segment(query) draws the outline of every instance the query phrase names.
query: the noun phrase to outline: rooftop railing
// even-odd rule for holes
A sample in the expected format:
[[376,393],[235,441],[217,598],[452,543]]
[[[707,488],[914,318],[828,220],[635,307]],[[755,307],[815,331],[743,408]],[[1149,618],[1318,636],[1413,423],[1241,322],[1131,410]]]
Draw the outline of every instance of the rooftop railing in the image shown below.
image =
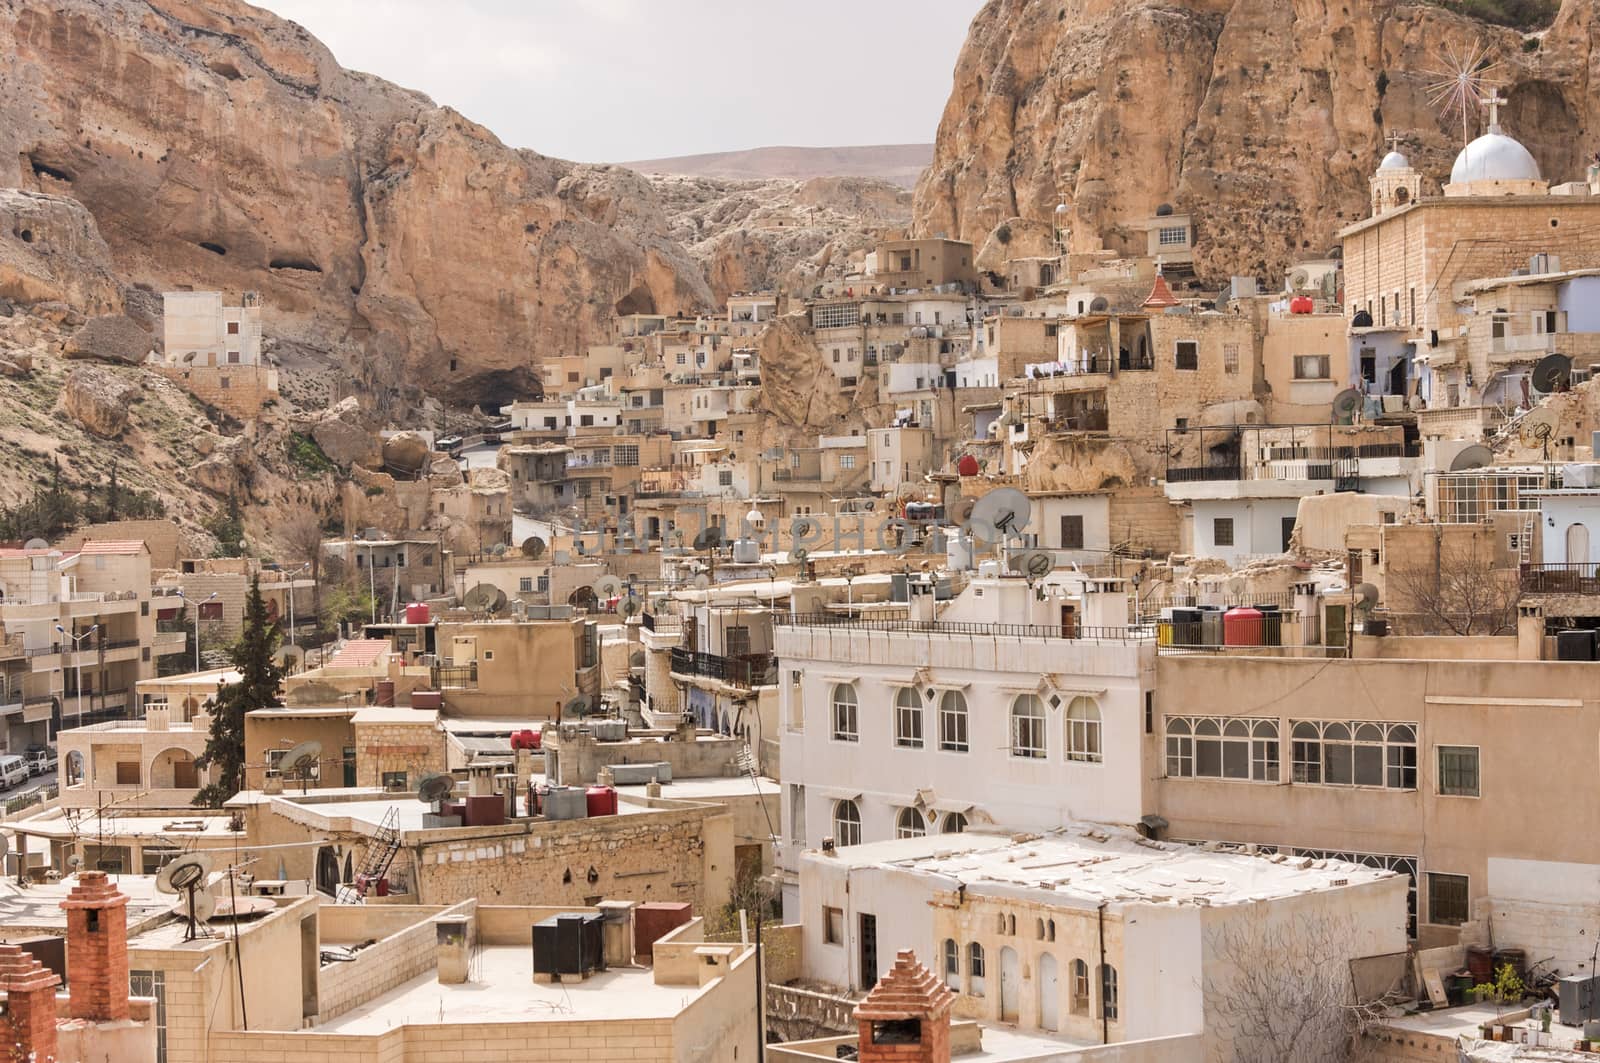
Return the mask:
[[1600,563],[1571,563],[1567,564],[1529,564],[1521,567],[1521,590],[1526,594],[1600,595]]
[[670,652],[670,671],[676,674],[701,676],[718,680],[734,686],[748,688],[775,684],[777,675],[776,658],[771,654],[754,654],[729,657],[674,648]]
[[1147,641],[1155,638],[1155,626],[1141,624],[1125,626],[1041,625],[912,619],[908,617],[886,617],[876,614],[870,617],[858,617],[841,614],[824,613],[820,614],[774,614],[773,623],[780,627],[815,627],[838,628],[854,631],[1048,639],[1073,639],[1095,641]]

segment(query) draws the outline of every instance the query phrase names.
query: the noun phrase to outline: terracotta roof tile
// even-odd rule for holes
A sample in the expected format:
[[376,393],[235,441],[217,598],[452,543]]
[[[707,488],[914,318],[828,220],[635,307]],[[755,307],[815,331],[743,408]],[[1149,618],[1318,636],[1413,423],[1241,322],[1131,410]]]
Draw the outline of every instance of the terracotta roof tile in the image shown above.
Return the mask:
[[1163,275],[1158,273],[1150,293],[1141,305],[1145,307],[1169,307],[1179,305],[1179,301],[1172,292]]
[[389,639],[354,639],[348,641],[334,656],[327,661],[327,666],[333,668],[363,668],[372,666],[390,650]]
[[898,952],[894,965],[869,993],[855,1011],[856,1020],[888,1020],[914,1017],[932,1020],[948,1012],[956,999],[954,993],[917,959],[914,951],[907,949]]

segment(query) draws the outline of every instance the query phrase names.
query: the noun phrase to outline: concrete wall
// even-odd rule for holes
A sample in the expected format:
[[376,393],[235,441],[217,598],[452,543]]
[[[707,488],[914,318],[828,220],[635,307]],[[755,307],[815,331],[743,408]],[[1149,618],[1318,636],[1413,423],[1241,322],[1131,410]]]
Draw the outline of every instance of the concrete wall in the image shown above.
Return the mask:
[[[352,962],[327,964],[321,968],[318,989],[318,1019],[327,1021],[365,1003],[437,966],[436,929],[432,921],[435,914],[473,915],[477,901],[470,899],[445,910],[408,906],[402,912],[411,921],[403,928],[389,933],[374,944],[362,948]],[[382,908],[374,908],[374,912],[387,912]]]

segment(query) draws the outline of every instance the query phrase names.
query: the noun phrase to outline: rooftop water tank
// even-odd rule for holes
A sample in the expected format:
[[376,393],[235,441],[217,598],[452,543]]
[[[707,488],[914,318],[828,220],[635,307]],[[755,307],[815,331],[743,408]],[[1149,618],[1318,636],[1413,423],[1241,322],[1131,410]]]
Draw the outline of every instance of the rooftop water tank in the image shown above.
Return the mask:
[[1263,612],[1250,606],[1240,606],[1229,610],[1223,617],[1223,641],[1225,646],[1258,646],[1263,644]]
[[957,463],[957,472],[960,477],[970,477],[977,476],[980,470],[978,459],[969,453],[961,457]]
[[405,609],[405,623],[413,625],[426,624],[430,622],[430,607],[425,603],[409,603]]
[[1294,296],[1289,303],[1289,310],[1292,315],[1307,315],[1314,312],[1314,301],[1308,296]]
[[758,562],[760,557],[759,545],[755,539],[744,537],[735,540],[732,547],[733,561],[738,564],[754,564]]
[[588,788],[586,792],[586,807],[588,817],[617,815],[617,792],[614,787],[595,785]]

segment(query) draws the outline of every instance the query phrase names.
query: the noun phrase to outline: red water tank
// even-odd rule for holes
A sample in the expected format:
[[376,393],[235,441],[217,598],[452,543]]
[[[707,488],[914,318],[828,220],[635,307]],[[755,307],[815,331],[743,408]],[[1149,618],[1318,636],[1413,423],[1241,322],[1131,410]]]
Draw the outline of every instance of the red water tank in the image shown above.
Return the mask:
[[962,456],[957,463],[957,470],[959,476],[966,477],[977,476],[980,470],[978,459],[972,455],[968,454]]
[[428,710],[438,710],[442,708],[442,693],[437,691],[414,690],[411,695],[411,705],[413,709]]
[[587,816],[591,818],[617,814],[617,793],[614,787],[595,785],[588,788],[586,792],[586,798]]
[[1240,606],[1229,610],[1223,615],[1223,642],[1225,646],[1258,646],[1263,644],[1263,613],[1256,609],[1248,606]]
[[1290,313],[1296,315],[1311,314],[1314,310],[1314,303],[1310,296],[1292,296],[1289,305]]
[[405,623],[415,625],[426,624],[430,622],[430,607],[425,603],[409,603],[405,610]]
[[541,735],[537,732],[530,730],[519,730],[511,733],[510,743],[513,750],[526,749],[531,750],[540,749]]

